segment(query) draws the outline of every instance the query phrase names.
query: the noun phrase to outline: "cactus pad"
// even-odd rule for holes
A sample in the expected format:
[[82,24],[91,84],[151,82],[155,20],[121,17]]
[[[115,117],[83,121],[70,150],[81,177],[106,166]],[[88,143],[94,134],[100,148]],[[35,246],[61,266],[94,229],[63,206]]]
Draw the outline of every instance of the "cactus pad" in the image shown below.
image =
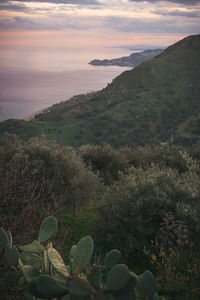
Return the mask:
[[34,253],[39,254],[39,253],[44,251],[44,247],[41,245],[39,241],[35,240],[32,243],[24,246],[20,246],[20,248],[19,246],[20,250],[27,252],[31,252]]
[[18,266],[19,258],[19,253],[16,247],[17,246],[10,246],[8,243],[5,248],[5,253],[9,261],[12,265],[16,267]]
[[77,245],[77,249],[75,250],[73,263],[72,264],[72,270],[73,272],[78,271],[81,273],[86,267],[90,261],[91,258],[93,253],[93,241],[91,237],[89,236],[85,236],[79,241]]
[[40,275],[42,274],[37,270],[32,267],[33,266],[28,265],[24,265],[22,269],[22,271],[27,281],[29,282],[33,279],[39,276]]
[[36,283],[36,279],[33,279],[33,280],[29,282],[28,286],[28,290],[31,294],[32,295],[37,298],[41,298],[44,297],[40,294],[39,294]]
[[10,231],[7,231],[7,236],[10,246],[12,246],[12,235]]
[[16,280],[17,282],[22,275],[22,272],[21,271],[17,271],[15,272],[9,273],[3,276],[2,280],[1,281],[1,288],[4,289],[12,288],[16,282]]
[[156,291],[156,281],[152,273],[151,272],[146,270],[142,275],[138,276],[137,283],[137,290],[139,294],[141,297],[145,297],[148,296],[151,300]]
[[106,287],[111,291],[116,291],[124,288],[130,278],[129,270],[127,266],[123,264],[117,264],[119,265],[115,265],[108,273],[106,281]]
[[0,228],[0,239],[4,245],[5,246],[7,245],[5,244],[10,244],[9,241],[9,239],[5,230],[1,227]]
[[102,274],[102,270],[101,266],[95,265],[94,265],[91,270],[91,271],[88,275],[87,277],[89,281],[95,289],[99,290],[101,288]]
[[56,270],[57,271],[65,277],[69,276],[67,269],[63,260],[59,253],[53,248],[48,248],[47,252],[48,256],[49,259],[51,263]]
[[21,252],[19,256],[20,259],[24,265],[30,265],[35,268],[35,269],[40,270],[41,266],[41,261],[40,256],[34,253],[28,252]]
[[77,246],[75,245],[73,245],[70,250],[69,257],[71,262],[73,262],[75,255],[75,254],[77,250]]
[[49,216],[43,221],[40,227],[38,238],[39,242],[43,243],[49,240],[55,233],[57,229],[57,219],[53,216]]
[[110,251],[106,254],[103,264],[105,267],[105,271],[108,271],[110,269],[120,260],[121,256],[121,252],[119,250],[115,249],[114,249]]
[[135,300],[137,299],[136,296],[134,288],[137,282],[135,277],[131,276],[130,277],[130,278],[124,288],[118,291],[115,291],[114,294],[117,298],[117,300]]
[[129,273],[131,277],[133,286],[136,286],[137,284],[138,277],[134,272],[130,271]]
[[78,279],[76,278],[73,280],[71,285],[69,289],[70,295],[77,296],[88,296],[90,295],[90,291],[87,287],[91,286],[90,285],[88,281],[86,279],[82,278],[79,277]]
[[43,298],[50,298],[61,297],[67,294],[67,289],[61,284],[58,281],[47,275],[40,275],[36,280],[36,287],[38,292],[42,297]]
[[52,266],[50,262],[47,254],[47,250],[44,250],[43,257],[43,272],[48,275],[52,275]]

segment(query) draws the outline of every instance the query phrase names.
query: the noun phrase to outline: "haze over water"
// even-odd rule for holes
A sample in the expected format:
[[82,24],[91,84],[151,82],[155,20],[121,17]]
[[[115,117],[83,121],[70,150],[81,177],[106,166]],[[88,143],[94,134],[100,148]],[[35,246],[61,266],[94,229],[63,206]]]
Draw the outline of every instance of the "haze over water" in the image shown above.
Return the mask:
[[9,118],[20,118],[77,94],[98,90],[104,87],[125,69],[118,67],[98,67],[88,65],[89,61],[96,58],[114,58],[130,54],[132,52],[116,48],[108,48],[118,46],[128,46],[153,45],[157,48],[166,47],[189,35],[199,33],[200,25],[200,0],[114,0],[110,1],[104,0],[38,0],[34,1],[28,0],[0,0],[0,121]]
[[113,66],[108,67],[92,66],[87,63],[93,59],[113,58],[128,55],[134,51],[119,48],[93,47],[76,47],[54,48],[36,48],[32,49],[20,47],[2,47],[0,50],[0,122],[9,118],[22,118],[41,109],[45,108],[61,101],[66,100],[74,95],[100,90],[105,87],[115,77],[128,68],[115,67]]

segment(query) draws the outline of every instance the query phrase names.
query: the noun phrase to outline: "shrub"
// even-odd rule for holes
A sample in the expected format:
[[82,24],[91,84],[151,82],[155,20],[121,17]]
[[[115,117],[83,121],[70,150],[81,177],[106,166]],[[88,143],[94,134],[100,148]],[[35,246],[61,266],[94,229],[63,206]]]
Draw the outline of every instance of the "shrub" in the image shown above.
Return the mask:
[[[169,236],[170,232],[168,231],[163,234],[161,228],[163,222],[166,214],[172,212],[176,221],[182,222],[187,229],[188,235],[192,241],[199,241],[200,235],[198,214],[200,213],[199,200],[200,193],[199,184],[199,177],[198,164],[189,157],[186,153],[182,153],[183,158],[187,167],[188,171],[180,174],[177,170],[153,164],[148,167],[131,168],[126,170],[126,174],[122,174],[119,180],[105,190],[101,199],[96,203],[97,211],[97,218],[94,224],[94,235],[96,238],[96,242],[100,247],[105,248],[116,247],[121,250],[129,261],[133,259],[131,254],[134,248],[140,250],[153,239],[162,237],[165,241]],[[134,265],[142,261],[136,258],[132,263]],[[198,248],[198,242],[196,244]]]

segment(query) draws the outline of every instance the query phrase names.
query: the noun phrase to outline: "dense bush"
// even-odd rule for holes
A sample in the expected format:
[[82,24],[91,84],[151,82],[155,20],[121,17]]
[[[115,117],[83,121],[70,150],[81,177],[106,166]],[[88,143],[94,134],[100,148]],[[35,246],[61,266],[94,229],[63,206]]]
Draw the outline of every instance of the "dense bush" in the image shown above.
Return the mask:
[[78,210],[95,198],[101,185],[98,177],[89,170],[73,148],[60,146],[53,142],[48,141],[44,138],[33,138],[28,142],[23,145],[14,137],[7,136],[2,144],[0,151],[0,193],[1,209],[0,214],[1,220],[1,224],[12,230],[13,233],[18,236],[20,232],[23,232],[22,228],[29,228],[28,234],[36,229],[39,220],[50,213],[64,214],[66,210],[73,215],[78,215]]
[[177,222],[182,222],[187,229],[188,238],[195,241],[196,246],[199,239],[199,221],[198,216],[200,212],[199,200],[200,194],[199,182],[200,180],[198,163],[190,158],[187,153],[181,153],[182,158],[185,162],[186,171],[180,174],[178,170],[152,163],[149,167],[132,167],[126,170],[126,174],[121,173],[119,180],[109,187],[105,189],[102,199],[97,202],[97,217],[95,221],[94,228],[97,239],[97,243],[103,248],[112,247],[116,247],[122,250],[127,259],[132,259],[132,250],[141,248],[149,244],[151,240],[157,238],[166,243],[169,239],[173,244],[179,237],[178,226],[176,235],[172,237],[170,230],[163,231],[162,225],[166,217],[166,213],[172,213]]
[[161,169],[163,167],[168,167],[176,170],[182,173],[188,170],[186,163],[181,154],[181,152],[184,149],[176,146],[170,146],[166,144],[162,145],[164,146],[154,146],[138,147],[133,149],[131,148],[124,148],[121,150],[124,154],[128,160],[130,166],[139,167],[144,167],[142,168],[148,167],[153,163],[160,165]]
[[[6,135],[0,146],[0,226],[4,227],[13,232],[16,244],[29,242],[34,236],[42,219],[52,213],[57,215],[60,230],[54,243],[62,253],[68,251],[72,242],[76,243],[82,236],[89,234],[93,237],[97,246],[96,251],[102,255],[111,248],[117,248],[121,250],[124,260],[139,273],[143,272],[146,266],[157,273],[158,278],[162,275],[159,269],[143,251],[144,247],[151,249],[151,241],[158,241],[160,245],[164,245],[166,256],[169,248],[175,249],[177,255],[183,259],[180,268],[190,270],[193,262],[185,264],[189,255],[187,247],[181,255],[176,240],[188,240],[188,243],[193,245],[194,263],[199,264],[200,224],[199,218],[200,212],[200,159],[199,143],[187,152],[185,149],[166,145],[152,147],[124,148],[116,150],[109,145],[98,146],[86,145],[78,149],[58,145],[52,141],[47,141],[44,137],[34,138],[23,144],[14,136]],[[197,290],[196,282],[200,279],[200,272],[196,271],[193,288]],[[170,270],[173,261],[169,259],[166,262],[166,269]],[[177,277],[177,284],[183,284],[181,277]],[[167,278],[165,283],[170,283]]]
[[128,166],[128,160],[125,154],[121,151],[114,150],[110,145],[106,144],[107,145],[99,146],[93,146],[87,145],[80,147],[79,152],[79,153],[81,157],[87,165],[91,166],[92,169],[94,173],[99,173],[100,177],[102,178],[105,184],[112,184],[114,180],[115,181],[119,179],[118,174],[119,176],[119,171],[124,171]]

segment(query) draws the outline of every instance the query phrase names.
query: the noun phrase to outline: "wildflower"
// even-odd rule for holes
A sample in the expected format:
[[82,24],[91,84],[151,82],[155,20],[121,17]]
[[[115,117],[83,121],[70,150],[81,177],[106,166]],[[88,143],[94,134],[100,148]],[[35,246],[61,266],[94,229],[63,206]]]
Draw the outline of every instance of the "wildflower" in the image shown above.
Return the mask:
[[157,258],[156,258],[155,254],[152,254],[151,259],[152,259],[152,263],[154,263],[155,262]]

